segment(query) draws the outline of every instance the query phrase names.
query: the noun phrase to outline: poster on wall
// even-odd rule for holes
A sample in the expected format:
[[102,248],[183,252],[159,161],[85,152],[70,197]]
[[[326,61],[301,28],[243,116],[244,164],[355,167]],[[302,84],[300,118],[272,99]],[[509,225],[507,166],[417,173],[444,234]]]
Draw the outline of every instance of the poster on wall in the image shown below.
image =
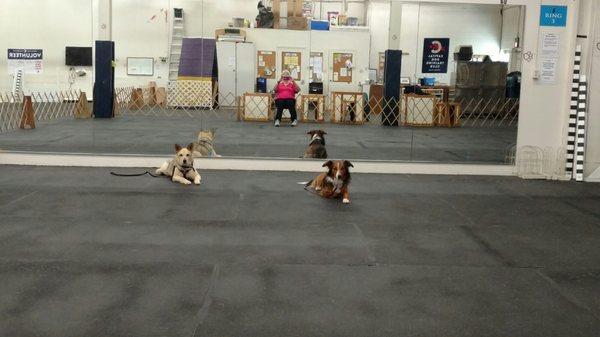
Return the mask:
[[7,56],[7,60],[8,70],[9,74],[13,74],[17,69],[22,69],[24,74],[41,74],[43,71],[43,49],[8,49]]
[[424,38],[422,73],[446,73],[448,65],[449,45],[449,38]]

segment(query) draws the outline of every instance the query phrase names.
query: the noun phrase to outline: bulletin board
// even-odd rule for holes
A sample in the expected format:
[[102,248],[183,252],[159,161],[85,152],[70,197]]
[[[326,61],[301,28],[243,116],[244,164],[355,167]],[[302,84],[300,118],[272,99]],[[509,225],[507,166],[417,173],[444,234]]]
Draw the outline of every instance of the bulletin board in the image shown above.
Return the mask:
[[324,65],[323,57],[323,53],[321,52],[311,52],[310,55],[310,60],[309,64],[310,72],[310,80],[314,82],[321,82],[323,79],[323,63]]
[[127,57],[127,75],[142,76],[154,76],[154,59],[151,57]]
[[282,52],[281,63],[281,70],[287,70],[290,72],[291,76],[294,80],[301,80],[301,52]]
[[263,51],[259,50],[257,53],[257,77],[261,77],[269,79],[276,79],[276,52],[272,51]]
[[348,69],[345,62],[349,61],[353,64],[353,53],[333,53],[333,82],[346,82],[348,83],[352,82],[352,68]]

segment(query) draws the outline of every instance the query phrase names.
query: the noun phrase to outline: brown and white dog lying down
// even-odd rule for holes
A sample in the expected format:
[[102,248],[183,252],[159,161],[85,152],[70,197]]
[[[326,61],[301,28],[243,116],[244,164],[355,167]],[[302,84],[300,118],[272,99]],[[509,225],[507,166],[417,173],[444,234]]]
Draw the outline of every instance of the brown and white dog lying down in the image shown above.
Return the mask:
[[325,136],[326,132],[322,130],[313,130],[306,132],[310,137],[310,139],[308,147],[303,154],[302,158],[319,158],[323,159],[327,158],[327,152],[325,148]]
[[199,185],[201,181],[201,177],[194,167],[194,157],[193,152],[195,144],[191,143],[186,147],[182,147],[175,143],[175,149],[176,153],[174,158],[168,162],[164,162],[161,167],[157,169],[155,173],[158,175],[170,176],[172,181],[188,185],[193,181],[195,185]]
[[349,168],[353,167],[352,163],[346,160],[334,160],[336,161],[329,160],[323,164],[323,167],[327,167],[328,171],[320,174],[314,179],[312,181],[308,182],[306,186],[312,188],[319,195],[326,198],[342,198],[344,204],[350,203],[349,192],[349,186],[351,179]]

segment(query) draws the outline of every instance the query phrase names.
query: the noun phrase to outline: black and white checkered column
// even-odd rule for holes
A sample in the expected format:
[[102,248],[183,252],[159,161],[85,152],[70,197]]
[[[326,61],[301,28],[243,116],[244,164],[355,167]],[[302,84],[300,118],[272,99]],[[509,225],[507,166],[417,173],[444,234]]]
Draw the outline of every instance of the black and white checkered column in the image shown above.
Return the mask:
[[581,46],[577,44],[576,48],[574,62],[574,67],[572,79],[572,83],[569,118],[568,132],[566,154],[566,168],[565,172],[568,180],[575,176],[573,174],[575,158],[575,150],[576,134],[577,120],[578,100],[579,92],[580,74],[581,52]]
[[577,116],[577,130],[576,134],[575,157],[575,177],[576,181],[583,181],[584,171],[585,147],[586,116],[587,104],[587,83],[585,74],[580,76],[578,101]]

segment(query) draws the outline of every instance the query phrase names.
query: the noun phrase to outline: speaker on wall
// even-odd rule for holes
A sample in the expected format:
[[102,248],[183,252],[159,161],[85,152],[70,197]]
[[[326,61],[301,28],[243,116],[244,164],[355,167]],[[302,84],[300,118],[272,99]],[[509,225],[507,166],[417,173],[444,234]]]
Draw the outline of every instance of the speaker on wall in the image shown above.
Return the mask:
[[93,113],[95,118],[110,118],[114,117],[114,69],[113,65],[114,59],[114,41],[95,41],[95,80],[93,90]]
[[382,124],[389,126],[398,126],[400,115],[400,90],[401,74],[402,52],[401,50],[385,50],[384,77],[384,99],[390,104],[386,104],[382,114]]

